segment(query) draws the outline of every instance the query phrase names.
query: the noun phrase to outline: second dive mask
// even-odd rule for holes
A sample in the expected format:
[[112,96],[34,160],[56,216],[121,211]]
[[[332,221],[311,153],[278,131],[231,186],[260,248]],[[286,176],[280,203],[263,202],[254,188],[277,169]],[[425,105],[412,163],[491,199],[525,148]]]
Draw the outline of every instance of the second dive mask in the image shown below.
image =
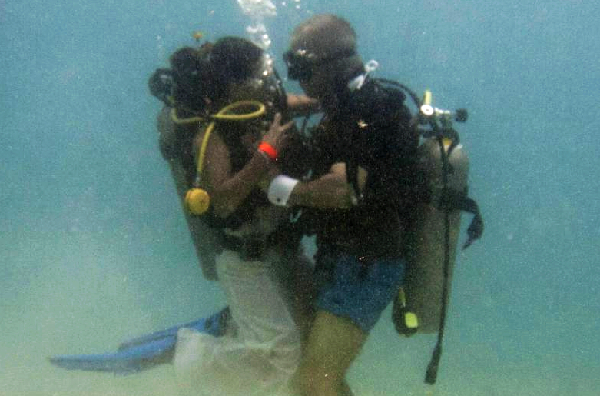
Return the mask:
[[312,77],[313,72],[313,68],[338,59],[350,57],[356,54],[355,50],[349,49],[328,55],[320,57],[306,50],[299,49],[297,50],[289,50],[283,54],[283,58],[288,70],[288,78],[292,80],[306,81]]

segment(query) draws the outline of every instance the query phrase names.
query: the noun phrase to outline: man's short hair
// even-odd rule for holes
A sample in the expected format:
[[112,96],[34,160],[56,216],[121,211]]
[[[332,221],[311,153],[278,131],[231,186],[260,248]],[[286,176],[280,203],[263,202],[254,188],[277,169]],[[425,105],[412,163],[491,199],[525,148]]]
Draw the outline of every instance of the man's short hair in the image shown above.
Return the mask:
[[292,33],[291,44],[291,49],[295,51],[305,51],[318,58],[328,58],[338,53],[346,53],[356,51],[356,34],[349,22],[342,18],[331,14],[320,14],[314,16],[297,26]]

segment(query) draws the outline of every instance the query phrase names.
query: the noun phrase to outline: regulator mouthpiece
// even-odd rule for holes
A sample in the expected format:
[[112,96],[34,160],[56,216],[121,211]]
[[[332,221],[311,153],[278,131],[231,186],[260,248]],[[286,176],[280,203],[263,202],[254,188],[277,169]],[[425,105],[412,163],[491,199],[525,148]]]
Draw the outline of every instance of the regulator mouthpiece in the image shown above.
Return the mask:
[[198,188],[193,188],[188,190],[184,199],[184,205],[186,209],[192,214],[197,215],[201,215],[205,213],[208,209],[210,205],[210,198],[208,194],[205,190]]

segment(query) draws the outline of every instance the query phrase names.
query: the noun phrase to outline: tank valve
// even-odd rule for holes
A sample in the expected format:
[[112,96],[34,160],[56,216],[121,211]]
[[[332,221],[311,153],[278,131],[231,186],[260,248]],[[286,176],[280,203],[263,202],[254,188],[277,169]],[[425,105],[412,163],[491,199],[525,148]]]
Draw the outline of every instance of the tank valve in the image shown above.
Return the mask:
[[423,97],[423,101],[420,109],[420,113],[422,117],[429,118],[434,117],[437,119],[444,119],[449,121],[453,119],[458,122],[466,122],[468,118],[468,111],[464,108],[460,108],[453,111],[437,108],[432,106],[432,94],[430,90],[426,90]]

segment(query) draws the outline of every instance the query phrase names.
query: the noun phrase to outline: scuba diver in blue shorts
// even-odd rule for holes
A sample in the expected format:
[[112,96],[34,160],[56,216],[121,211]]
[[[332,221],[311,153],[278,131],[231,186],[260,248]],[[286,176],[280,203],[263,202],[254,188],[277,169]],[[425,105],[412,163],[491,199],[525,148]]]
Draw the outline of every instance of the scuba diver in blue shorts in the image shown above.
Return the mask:
[[[315,317],[294,383],[299,396],[341,396],[351,394],[344,378],[385,308],[394,301],[393,319],[398,333],[408,336],[418,332],[425,333],[438,332],[438,340],[426,377],[426,383],[434,384],[440,355],[444,321],[460,220],[460,210],[468,211],[476,215],[468,229],[469,238],[464,248],[482,235],[483,223],[476,202],[467,197],[467,162],[451,124],[452,116],[458,121],[466,121],[466,111],[450,112],[431,107],[431,95],[427,93],[422,103],[406,86],[388,80],[372,78],[369,74],[378,65],[373,61],[364,65],[356,49],[356,34],[348,21],[333,15],[316,15],[295,27],[290,40],[290,48],[284,55],[289,78],[297,81],[308,96],[318,99],[324,115],[311,135],[312,179],[304,181],[282,174],[273,178],[269,187],[269,199],[275,205],[303,208],[307,229],[316,234],[317,247],[315,281],[319,283]],[[408,94],[420,110],[414,118],[404,102]]]
[[406,262],[404,251],[404,232],[409,226],[413,194],[418,142],[410,128],[410,113],[403,103],[404,96],[398,91],[385,90],[368,77],[361,58],[356,51],[356,34],[346,20],[332,15],[316,15],[295,28],[290,41],[290,49],[283,55],[288,67],[288,77],[297,81],[308,96],[319,99],[324,115],[313,136],[313,179],[305,183],[283,174],[273,178],[269,188],[269,198],[274,205],[305,207],[308,213],[310,225],[316,233],[317,253],[315,279],[321,283],[316,306],[316,316],[309,333],[308,344],[295,379],[298,394],[304,396],[340,396],[348,393],[345,376],[382,312],[394,298],[403,282]]

